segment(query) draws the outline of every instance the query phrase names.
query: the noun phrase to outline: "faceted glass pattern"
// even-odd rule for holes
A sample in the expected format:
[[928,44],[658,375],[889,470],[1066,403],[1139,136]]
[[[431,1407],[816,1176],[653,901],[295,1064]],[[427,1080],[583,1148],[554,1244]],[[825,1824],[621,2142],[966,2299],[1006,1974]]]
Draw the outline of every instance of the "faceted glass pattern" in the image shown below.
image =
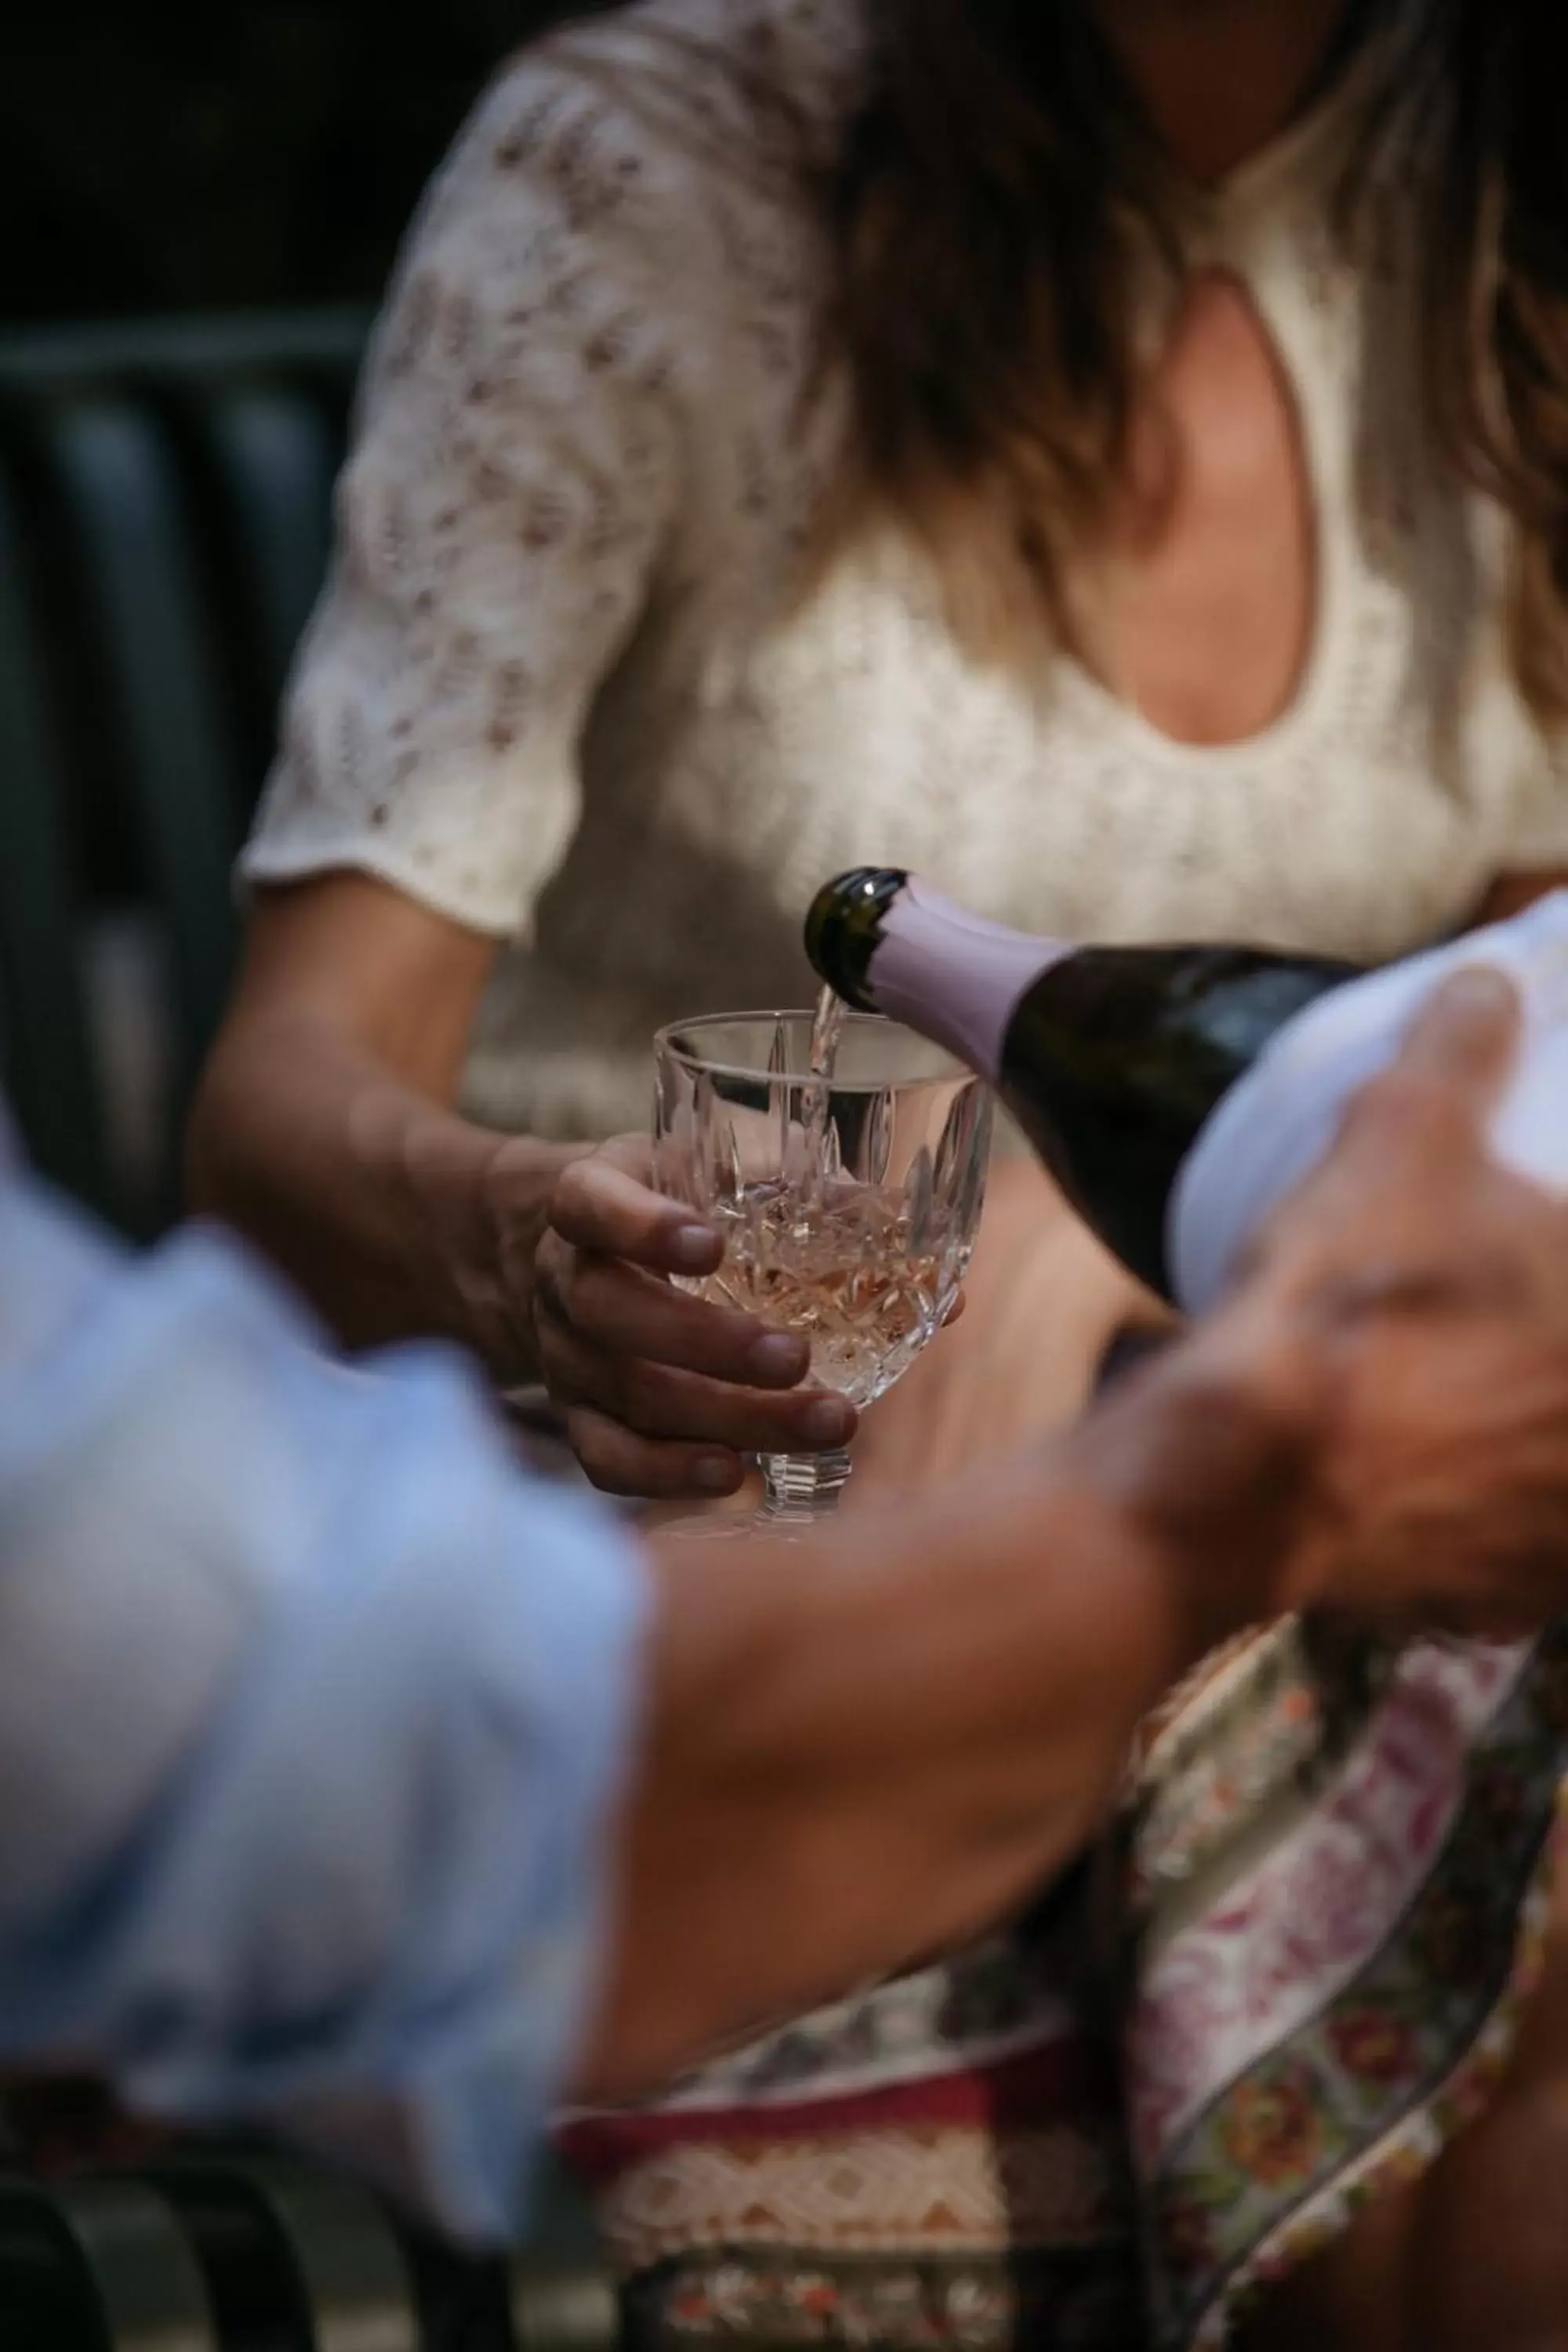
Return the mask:
[[[655,1184],[723,1232],[727,1255],[717,1275],[688,1286],[700,1295],[746,1310],[810,1339],[813,1378],[865,1406],[888,1391],[940,1329],[956,1300],[975,1242],[991,1145],[993,1100],[984,1084],[937,1047],[890,1023],[861,1015],[846,1016],[830,1082],[810,1075],[813,1015],[804,1012],[711,1017],[677,1025],[656,1040]],[[764,1461],[771,1512],[787,1516],[827,1505],[836,1465]]]

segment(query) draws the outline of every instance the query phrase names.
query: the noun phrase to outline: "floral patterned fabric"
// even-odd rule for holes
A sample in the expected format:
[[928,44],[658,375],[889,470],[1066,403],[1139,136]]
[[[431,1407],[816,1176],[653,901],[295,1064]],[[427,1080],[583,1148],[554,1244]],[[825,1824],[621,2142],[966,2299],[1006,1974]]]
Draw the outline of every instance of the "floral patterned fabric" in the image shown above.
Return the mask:
[[[1268,1635],[1180,1720],[1151,1756],[1135,1846],[1134,1898],[1142,1939],[1127,2029],[1129,2130],[1149,2246],[1151,2340],[1162,2348],[1220,2343],[1233,2303],[1340,2231],[1379,2183],[1421,2169],[1482,2100],[1510,2041],[1514,2011],[1532,1971],[1568,1729],[1568,1631],[1559,1627],[1531,1649],[1418,1645],[1395,1657],[1359,1661],[1373,1690],[1361,1720],[1335,1730],[1300,1628]],[[1302,1718],[1317,1715],[1322,1737],[1309,1759],[1301,1755]]]
[[[1425,1643],[1393,1652],[1291,1621],[1237,1645],[1173,1706],[1149,1739],[1131,1790],[1113,1877],[1087,1865],[1034,1917],[983,1948],[805,2020],[697,2074],[652,2111],[571,2119],[564,2142],[596,2189],[599,2218],[629,2277],[641,2337],[656,2346],[719,2339],[980,2352],[1187,2352],[1220,2343],[1237,2305],[1342,2230],[1379,2186],[1422,2169],[1486,2098],[1536,1964],[1546,1866],[1568,1745],[1568,1626],[1527,1647]],[[1121,1893],[1121,1935],[1104,1927],[1106,1888]]]

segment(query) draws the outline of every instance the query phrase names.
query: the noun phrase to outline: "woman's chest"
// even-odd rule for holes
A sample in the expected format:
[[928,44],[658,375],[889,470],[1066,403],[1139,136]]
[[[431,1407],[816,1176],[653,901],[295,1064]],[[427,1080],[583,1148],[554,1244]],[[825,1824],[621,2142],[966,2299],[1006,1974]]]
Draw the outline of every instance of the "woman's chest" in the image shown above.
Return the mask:
[[796,914],[825,873],[865,860],[923,866],[980,910],[1037,929],[1106,939],[1233,935],[1373,959],[1402,952],[1464,919],[1490,877],[1526,742],[1521,709],[1500,669],[1496,557],[1474,508],[1438,483],[1392,392],[1367,394],[1367,354],[1342,278],[1315,303],[1295,257],[1258,271],[1274,297],[1256,305],[1237,281],[1208,280],[1154,397],[1173,409],[1180,467],[1163,523],[1114,565],[1098,663],[1042,655],[1033,672],[982,662],[953,640],[930,570],[895,536],[844,554],[804,603],[777,595],[832,447],[801,463],[780,418],[756,415],[748,499],[736,480],[700,593],[617,696],[605,736],[639,833],[675,857],[719,840],[752,878],[754,900]]
[[636,756],[657,766],[647,819],[664,856],[699,855],[717,841],[752,877],[758,899],[795,919],[826,874],[864,861],[926,869],[977,910],[1035,930],[1112,940],[1178,936],[1239,937],[1373,960],[1403,952],[1464,919],[1491,875],[1520,751],[1518,708],[1486,660],[1487,632],[1474,609],[1423,610],[1397,583],[1365,576],[1340,628],[1331,668],[1313,671],[1285,717],[1247,742],[1205,749],[1165,737],[1073,664],[1044,662],[1035,677],[977,665],[951,639],[934,599],[892,557],[841,570],[809,606],[762,635],[693,698],[662,751],[641,739]]

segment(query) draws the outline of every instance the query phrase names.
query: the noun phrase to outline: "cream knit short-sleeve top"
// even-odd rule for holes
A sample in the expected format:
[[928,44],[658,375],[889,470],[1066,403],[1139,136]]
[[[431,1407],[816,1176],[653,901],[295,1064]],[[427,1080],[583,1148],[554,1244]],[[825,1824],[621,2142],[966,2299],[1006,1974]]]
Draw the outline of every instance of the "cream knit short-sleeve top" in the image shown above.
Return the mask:
[[[1444,484],[1425,452],[1409,355],[1407,269],[1351,268],[1335,247],[1322,199],[1335,101],[1236,176],[1207,205],[1201,233],[1249,289],[1296,394],[1316,509],[1318,597],[1312,647],[1292,707],[1260,736],[1218,751],[1173,743],[1065,658],[1029,673],[976,665],[945,629],[939,593],[914,553],[888,540],[848,550],[803,599],[800,558],[842,449],[842,394],[803,404],[828,277],[824,232],[757,80],[789,93],[798,137],[831,150],[862,71],[857,0],[645,0],[525,55],[489,89],[426,201],[374,341],[339,502],[335,566],[290,684],[281,752],[244,865],[253,884],[357,868],[506,943],[470,1059],[469,1106],[491,1122],[575,1138],[647,1124],[652,1028],[682,1013],[805,1001],[801,916],[820,880],[858,862],[916,866],[978,911],[1068,938],[1225,937],[1384,959],[1459,924],[1496,872],[1568,860],[1568,773],[1532,724],[1506,671],[1500,619],[1508,552],[1501,518]],[[703,74],[669,35],[735,54],[745,75]]]

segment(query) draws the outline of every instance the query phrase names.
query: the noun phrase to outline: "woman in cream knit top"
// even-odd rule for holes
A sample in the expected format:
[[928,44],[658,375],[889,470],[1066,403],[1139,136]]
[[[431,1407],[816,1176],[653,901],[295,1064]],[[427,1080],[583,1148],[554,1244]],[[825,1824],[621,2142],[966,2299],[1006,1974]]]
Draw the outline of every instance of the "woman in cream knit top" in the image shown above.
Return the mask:
[[[671,1221],[619,1181],[644,1165],[631,1143],[575,1169],[587,1145],[647,1126],[652,1030],[683,1013],[805,998],[801,914],[822,877],[861,861],[914,866],[980,912],[1031,930],[1112,940],[1216,935],[1374,960],[1413,950],[1568,863],[1565,767],[1517,685],[1503,625],[1517,529],[1435,446],[1418,266],[1395,160],[1358,239],[1339,234],[1340,194],[1385,85],[1415,71],[1433,0],[1061,0],[1037,17],[993,0],[647,0],[558,35],[499,77],[427,196],[375,341],[341,496],[335,567],[289,693],[282,751],[244,863],[256,909],[251,962],[197,1117],[197,1189],[279,1254],[351,1336],[453,1332],[511,1384],[546,1378],[602,1484],[672,1496],[735,1486],[742,1450],[832,1442],[826,1402],[781,1391],[805,1363],[738,1325],[650,1323],[647,1286],[582,1307],[577,1244],[671,1267]],[[1164,210],[1180,253],[1138,328],[1147,372],[1126,439],[1134,509],[1068,583],[1081,629],[989,658],[957,623],[940,553],[883,506],[858,528],[826,529],[847,476],[879,460],[832,310],[844,247],[825,188],[878,86],[922,43],[943,109],[1016,42],[1058,42],[1109,39],[1173,162]],[[1042,1359],[1016,1265],[999,1282],[1014,1416],[976,1416],[993,1442],[1082,1388],[1068,1362],[1126,1303],[1099,1269],[1076,1337],[1087,1248],[1053,1229],[1019,1176],[996,1188],[989,1262],[1015,1259],[1010,1199],[1048,1280],[1065,1344]],[[1023,104],[1005,68],[984,93],[966,173],[983,179],[993,120]],[[984,1314],[939,1352],[951,1394],[992,1330]],[[919,277],[892,299],[893,337],[924,296]],[[675,1359],[704,1384],[653,1382],[645,1367]],[[968,396],[991,396],[984,348]]]
[[[560,34],[499,77],[427,197],[375,341],[340,502],[336,563],[289,691],[281,755],[244,864],[257,911],[252,964],[198,1118],[195,1168],[205,1197],[257,1232],[352,1335],[455,1332],[511,1383],[547,1378],[596,1477],[640,1492],[721,1491],[741,1477],[737,1446],[808,1440],[803,1400],[761,1401],[802,1364],[752,1357],[738,1327],[679,1342],[615,1308],[586,1335],[570,1297],[577,1261],[542,1237],[560,1172],[586,1144],[647,1127],[652,1031],[691,1012],[805,1000],[801,915],[824,877],[863,861],[922,869],[975,910],[1028,930],[1117,941],[1205,935],[1382,960],[1434,940],[1568,858],[1566,766],[1523,699],[1504,642],[1514,528],[1489,499],[1458,487],[1433,446],[1415,317],[1422,282],[1395,189],[1357,246],[1336,231],[1338,196],[1395,45],[1421,32],[1434,0],[1061,1],[1038,22],[1101,18],[1179,163],[1179,299],[1151,306],[1152,409],[1176,430],[1174,488],[1095,566],[1107,623],[1010,659],[977,656],[919,534],[881,524],[824,534],[856,446],[854,389],[828,327],[838,259],[824,186],[904,16],[886,0],[649,0]],[[1077,1395],[1085,1246],[1053,1232],[1019,1176],[998,1186],[974,1303],[996,1264],[1008,1345],[981,1314],[914,1378],[971,1402],[943,1461]],[[658,1391],[633,1446],[618,1365],[627,1349],[751,1384],[751,1403]],[[593,1204],[569,1238],[623,1252],[658,1223],[624,1196],[609,1228]],[[1041,1359],[1012,1213],[1026,1229],[1064,1344]],[[1234,58],[1245,120],[1218,120],[1203,43]],[[1011,0],[923,0],[916,17],[1002,26]],[[994,1422],[962,1367],[985,1351],[1017,1408]],[[1159,47],[1174,21],[1205,70],[1194,107]],[[1126,1302],[1097,1270],[1082,1344]]]
[[1239,742],[1183,741],[1074,659],[983,667],[955,644],[920,560],[892,541],[848,550],[802,602],[793,592],[802,548],[842,456],[842,400],[801,414],[828,284],[822,227],[737,93],[713,82],[644,102],[668,26],[763,58],[829,150],[857,92],[861,37],[855,0],[653,0],[512,66],[489,92],[428,200],[377,340],[340,509],[338,564],[290,691],[284,749],[245,863],[253,885],[347,870],[371,875],[498,945],[501,958],[468,1069],[468,1103],[488,1123],[572,1140],[646,1123],[651,1029],[693,1010],[803,1000],[802,909],[826,874],[868,860],[925,869],[976,910],[1032,930],[1106,940],[1228,936],[1372,960],[1396,956],[1465,921],[1497,875],[1568,857],[1568,786],[1506,672],[1498,625],[1505,538],[1497,515],[1456,495],[1430,461],[1406,365],[1407,277],[1370,284],[1336,247],[1329,205],[1355,103],[1344,88],[1230,174],[1194,209],[1192,267],[1246,294],[1295,414],[1314,583],[1295,676]]
[[[742,1446],[824,1437],[827,1406],[763,1396],[803,1368],[714,1326],[678,1342],[628,1293],[586,1330],[573,1298],[578,1241],[664,1266],[655,1211],[623,1193],[605,1225],[597,1162],[570,1178],[567,1241],[548,1238],[553,1186],[586,1145],[647,1126],[652,1030],[694,1011],[805,1000],[801,915],[822,877],[863,861],[919,868],[979,912],[1033,931],[1112,940],[1221,936],[1377,961],[1416,948],[1568,860],[1568,767],[1525,702],[1504,637],[1515,529],[1497,504],[1459,486],[1435,447],[1417,317],[1422,275],[1397,184],[1356,240],[1339,233],[1340,194],[1382,90],[1437,0],[1060,1],[1038,24],[1099,20],[1178,167],[1167,194],[1175,295],[1147,303],[1148,392],[1127,436],[1130,473],[1170,477],[1099,550],[1073,639],[987,658],[957,623],[939,555],[884,514],[826,530],[866,427],[830,321],[841,253],[823,186],[913,21],[887,0],[647,0],[560,33],[499,77],[429,193],[375,340],[340,500],[334,571],[289,688],[282,750],[244,864],[257,913],[252,961],[197,1119],[195,1167],[205,1194],[276,1251],[352,1335],[455,1332],[511,1383],[546,1377],[602,1482],[655,1494],[733,1485]],[[627,1352],[751,1384],[751,1403],[657,1391],[632,1446],[618,1365]],[[1011,38],[1011,0],[920,0],[975,72]],[[1076,1392],[1058,1352],[1015,1390],[1027,1412]],[[1242,115],[1229,120],[1204,43],[1233,59]],[[946,1350],[947,1384],[988,1336],[984,1317]],[[1000,1188],[990,1246],[1012,1239]]]

